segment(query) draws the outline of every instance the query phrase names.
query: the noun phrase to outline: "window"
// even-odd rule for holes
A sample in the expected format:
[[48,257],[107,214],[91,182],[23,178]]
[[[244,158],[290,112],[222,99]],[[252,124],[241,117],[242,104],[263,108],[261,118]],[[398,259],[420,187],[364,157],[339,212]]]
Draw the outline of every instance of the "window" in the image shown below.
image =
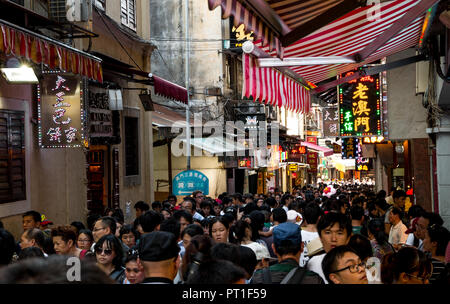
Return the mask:
[[126,26],[135,31],[136,29],[136,15],[135,0],[121,0],[121,20],[122,24]]
[[26,199],[25,168],[25,156],[24,121],[24,112],[18,111],[0,110],[0,203],[6,203],[24,200]]

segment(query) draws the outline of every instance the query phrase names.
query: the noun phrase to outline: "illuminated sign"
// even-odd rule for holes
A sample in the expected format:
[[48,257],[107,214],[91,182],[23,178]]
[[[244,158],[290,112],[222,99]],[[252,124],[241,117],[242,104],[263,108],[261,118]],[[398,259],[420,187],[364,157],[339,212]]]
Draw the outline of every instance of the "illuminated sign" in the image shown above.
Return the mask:
[[253,168],[252,161],[252,159],[250,158],[240,158],[238,162],[238,167],[239,169],[243,169],[247,168],[248,169]]
[[372,137],[365,137],[361,140],[363,140],[363,144],[376,144],[384,142],[384,137],[382,136],[374,136]]
[[324,137],[334,137],[339,136],[339,112],[337,108],[324,108],[323,113],[323,125]]
[[356,161],[356,170],[359,171],[369,171],[371,168],[371,159],[367,158],[357,158]]
[[[381,100],[380,79],[380,75],[373,75],[354,80],[339,86],[339,105],[340,127],[340,136],[350,137],[353,136],[363,137],[368,136],[382,136],[381,119]],[[349,76],[355,72],[350,72],[342,77]]]
[[360,141],[358,138],[349,137],[351,138],[342,138],[342,159],[356,159],[360,157],[360,149],[359,145]]
[[298,171],[298,165],[294,164],[290,164],[289,167],[289,171],[295,172]]
[[61,148],[72,147],[76,148],[81,147],[84,143],[84,130],[83,126],[84,122],[83,103],[83,92],[80,78],[60,73],[43,73],[37,92],[38,96],[38,110],[39,146],[42,148]]

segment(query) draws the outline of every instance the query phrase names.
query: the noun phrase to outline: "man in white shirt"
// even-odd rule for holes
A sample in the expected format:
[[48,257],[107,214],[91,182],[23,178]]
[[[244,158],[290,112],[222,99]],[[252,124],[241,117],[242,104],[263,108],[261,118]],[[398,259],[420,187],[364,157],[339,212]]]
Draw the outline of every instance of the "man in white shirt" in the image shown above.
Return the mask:
[[406,235],[407,228],[403,223],[401,220],[402,215],[402,211],[398,208],[394,207],[391,211],[389,215],[389,220],[391,224],[391,227],[388,241],[392,244],[394,248],[398,250],[402,245],[406,243],[408,237],[407,233]]
[[310,202],[306,207],[304,211],[304,219],[306,223],[306,226],[302,228],[302,240],[304,244],[304,249],[300,258],[300,266],[304,267],[309,259],[307,246],[309,242],[310,242],[314,239],[319,238],[319,235],[317,231],[317,223],[321,216],[322,212],[319,206],[314,202]]
[[311,258],[307,265],[307,269],[320,275],[327,285],[328,283],[323,272],[322,265],[323,257],[332,249],[339,246],[347,244],[351,235],[352,229],[351,220],[344,214],[336,212],[328,212],[318,221],[317,228],[325,253]]

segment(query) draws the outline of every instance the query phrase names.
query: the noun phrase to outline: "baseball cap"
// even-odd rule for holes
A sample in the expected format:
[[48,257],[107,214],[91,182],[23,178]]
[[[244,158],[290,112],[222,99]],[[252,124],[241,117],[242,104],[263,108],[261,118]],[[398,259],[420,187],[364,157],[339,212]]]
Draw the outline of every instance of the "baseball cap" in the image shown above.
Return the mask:
[[52,221],[48,220],[44,214],[41,214],[41,226],[50,225],[54,224],[53,223]]
[[299,213],[294,210],[289,210],[287,213],[287,221],[291,223],[294,223],[300,226],[303,221],[303,219],[300,213]]
[[173,233],[162,231],[153,231],[153,232],[143,235],[140,239],[138,250],[140,259],[144,261],[162,261],[177,257],[180,250],[175,237]]
[[280,246],[282,241],[288,240],[292,242],[294,244],[299,244],[302,242],[301,231],[300,227],[297,225],[293,223],[286,222],[276,226],[273,230],[273,241],[275,245],[276,246]]
[[272,259],[268,250],[265,246],[256,242],[253,242],[249,244],[241,245],[247,247],[253,250],[256,256],[257,261],[264,259]]

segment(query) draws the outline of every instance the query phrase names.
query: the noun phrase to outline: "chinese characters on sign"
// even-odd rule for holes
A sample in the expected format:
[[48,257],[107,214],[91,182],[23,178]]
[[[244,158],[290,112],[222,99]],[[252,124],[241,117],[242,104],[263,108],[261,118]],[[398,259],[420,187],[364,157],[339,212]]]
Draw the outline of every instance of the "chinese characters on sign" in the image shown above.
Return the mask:
[[113,136],[112,117],[112,112],[110,109],[109,94],[107,89],[97,87],[93,86],[89,86],[89,93],[88,97],[89,103],[89,134],[91,138],[98,137],[109,137]]
[[308,173],[317,174],[318,168],[318,153],[314,152],[308,152],[307,155],[307,162],[309,166]]
[[242,47],[244,42],[247,41],[254,41],[255,37],[253,31],[247,32],[245,30],[245,25],[241,23],[238,27],[234,26],[234,18],[232,17],[230,18],[231,34],[230,36],[231,40],[230,47],[233,48],[237,48]]
[[371,168],[371,159],[369,158],[357,158],[356,161],[356,170],[359,171],[369,171]]
[[198,190],[202,191],[205,195],[209,195],[209,179],[202,173],[198,171],[194,170],[190,170],[188,171],[184,171],[175,176],[173,180],[173,191],[174,195],[191,195],[194,191]]
[[356,159],[360,157],[360,147],[359,149],[360,140],[357,138],[349,137],[351,138],[342,138],[342,159]]
[[253,168],[252,162],[252,158],[244,157],[246,158],[240,158],[238,161],[238,168],[241,169],[249,169]]
[[82,92],[79,78],[62,74],[51,73],[53,74],[43,74],[43,79],[38,87],[39,145],[44,148],[81,147],[84,138],[83,134],[82,109]]
[[[381,101],[380,78],[379,74],[372,76],[368,76],[343,84],[339,88],[339,98],[340,136],[356,136],[360,137],[367,136],[382,136],[381,121]],[[353,72],[348,72],[344,77],[353,74]]]
[[337,108],[324,108],[323,115],[323,121],[324,137],[334,137],[339,136],[339,113]]

